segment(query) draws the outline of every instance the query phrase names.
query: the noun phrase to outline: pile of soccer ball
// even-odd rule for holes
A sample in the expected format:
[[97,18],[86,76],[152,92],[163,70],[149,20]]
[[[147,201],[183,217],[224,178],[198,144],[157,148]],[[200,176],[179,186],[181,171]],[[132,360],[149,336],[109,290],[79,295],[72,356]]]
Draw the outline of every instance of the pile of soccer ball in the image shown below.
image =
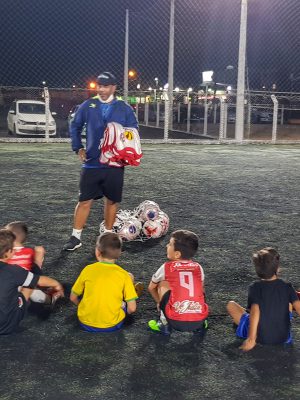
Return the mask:
[[[136,208],[132,211],[128,210],[119,210],[117,214],[115,222],[112,229],[114,233],[118,233],[124,241],[144,241],[152,238],[153,239],[163,236],[167,233],[169,226],[169,218],[167,214],[161,210],[158,204],[152,201],[147,200],[143,202]],[[105,230],[104,220],[103,222],[102,220],[99,231],[101,235]]]

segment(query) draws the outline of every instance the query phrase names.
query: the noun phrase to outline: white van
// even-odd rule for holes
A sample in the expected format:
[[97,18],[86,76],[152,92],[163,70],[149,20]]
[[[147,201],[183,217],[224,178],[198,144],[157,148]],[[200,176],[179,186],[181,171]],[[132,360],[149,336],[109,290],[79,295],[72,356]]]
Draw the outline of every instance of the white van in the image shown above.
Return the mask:
[[[8,129],[9,133],[13,133],[19,135],[45,135],[46,116],[45,109],[45,103],[41,101],[29,100],[15,100],[12,104],[9,110],[7,118]],[[56,133],[56,123],[53,117],[57,113],[49,113],[49,136],[54,136]]]

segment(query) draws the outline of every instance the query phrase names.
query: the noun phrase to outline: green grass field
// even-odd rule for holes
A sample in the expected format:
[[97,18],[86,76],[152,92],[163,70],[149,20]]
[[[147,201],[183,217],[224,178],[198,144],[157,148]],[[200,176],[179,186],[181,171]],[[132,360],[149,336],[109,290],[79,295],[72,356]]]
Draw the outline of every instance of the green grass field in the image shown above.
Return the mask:
[[[144,145],[144,158],[140,168],[127,167],[122,208],[130,210],[146,199],[156,201],[170,217],[170,231],[182,228],[193,230],[200,236],[201,243],[197,258],[205,270],[207,301],[211,309],[208,332],[203,342],[187,333],[173,333],[170,338],[157,336],[147,330],[147,321],[156,317],[155,304],[147,293],[141,297],[133,323],[119,332],[106,334],[90,334],[79,331],[76,322],[76,309],[66,300],[58,304],[56,310],[50,315],[31,313],[23,322],[19,333],[1,338],[0,400],[63,400],[168,399],[183,400],[206,399],[299,399],[300,318],[295,316],[293,323],[294,344],[290,347],[276,346],[258,346],[250,353],[244,354],[237,348],[241,342],[235,338],[233,326],[225,310],[226,302],[231,299],[246,305],[248,285],[256,278],[250,259],[253,251],[266,246],[278,247],[281,257],[281,276],[300,288],[299,189],[300,146],[246,146]],[[1,185],[0,216],[1,226],[13,220],[25,220],[31,228],[30,244],[43,244],[47,251],[44,268],[45,273],[65,283],[70,287],[84,266],[94,260],[94,246],[103,209],[101,200],[95,204],[82,238],[84,246],[74,253],[61,253],[61,248],[71,233],[73,212],[77,199],[80,164],[68,144],[1,144],[0,151]],[[124,244],[124,252],[118,263],[148,285],[152,274],[165,260],[165,247],[169,235],[159,240]]]

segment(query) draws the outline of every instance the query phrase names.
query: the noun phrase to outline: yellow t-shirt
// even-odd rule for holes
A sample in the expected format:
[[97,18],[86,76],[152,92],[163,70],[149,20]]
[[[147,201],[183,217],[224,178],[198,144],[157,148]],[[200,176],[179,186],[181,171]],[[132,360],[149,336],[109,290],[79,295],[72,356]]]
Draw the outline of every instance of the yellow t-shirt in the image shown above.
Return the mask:
[[83,324],[98,328],[108,328],[116,325],[125,318],[125,313],[122,308],[122,301],[128,301],[137,299],[138,297],[131,278],[127,271],[115,264],[103,262],[96,262],[85,267],[80,274],[71,290],[78,296],[83,296],[78,306],[78,318]]

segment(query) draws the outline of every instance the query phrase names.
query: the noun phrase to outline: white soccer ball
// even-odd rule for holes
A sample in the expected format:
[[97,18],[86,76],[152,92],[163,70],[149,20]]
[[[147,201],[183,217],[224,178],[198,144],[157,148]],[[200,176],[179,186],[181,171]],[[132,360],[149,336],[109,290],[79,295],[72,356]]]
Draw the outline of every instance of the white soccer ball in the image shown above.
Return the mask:
[[157,218],[159,214],[160,208],[158,204],[152,201],[148,200],[147,200],[143,202],[136,208],[135,212],[135,216],[143,222],[151,220],[155,220]]
[[157,221],[161,224],[162,228],[162,231],[161,236],[165,235],[168,231],[169,227],[169,218],[167,214],[165,212],[161,211],[160,210]]
[[[122,214],[117,214],[116,219],[113,225],[112,230],[113,232],[118,234],[122,239],[124,241],[129,241],[137,239],[137,238],[140,234],[142,228],[142,224],[141,223],[138,219],[133,216],[129,215],[125,215],[121,213]],[[104,220],[100,225],[99,233],[102,234],[106,231],[105,230]]]
[[142,226],[141,222],[136,218],[135,217],[131,217],[131,218],[124,220],[119,223],[115,223],[117,232],[121,238],[125,241],[131,241],[136,239],[140,234],[140,233]]
[[142,231],[146,238],[154,238],[152,239],[158,238],[162,236],[163,228],[163,227],[160,221],[158,220],[148,220],[143,224]]

